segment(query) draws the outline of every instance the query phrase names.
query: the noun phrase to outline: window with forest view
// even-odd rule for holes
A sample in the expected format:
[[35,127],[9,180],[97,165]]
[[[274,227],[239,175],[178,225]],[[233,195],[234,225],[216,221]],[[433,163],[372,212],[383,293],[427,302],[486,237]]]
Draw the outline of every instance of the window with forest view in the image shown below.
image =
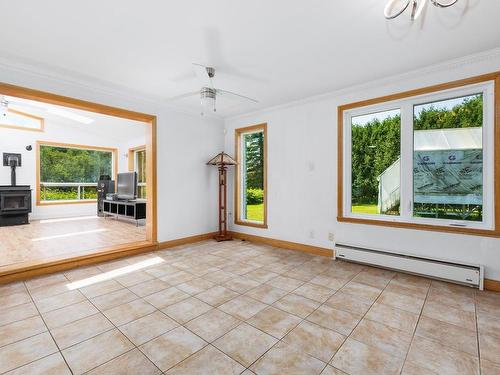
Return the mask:
[[400,211],[400,122],[401,118],[399,109],[351,117],[352,147],[352,203],[351,208],[353,213],[399,215]]
[[265,154],[265,131],[262,129],[255,131],[240,133],[238,139],[240,152],[237,156],[239,164],[239,174],[240,181],[238,182],[239,190],[239,216],[236,220],[261,224],[265,224]]
[[452,226],[492,227],[493,193],[493,180],[485,178],[487,169],[493,175],[494,146],[493,141],[493,84],[485,84],[461,88],[448,92],[435,93],[425,96],[404,98],[398,101],[344,111],[344,125],[347,142],[344,147],[346,166],[350,172],[348,188],[344,189],[344,211],[347,215],[377,218],[384,217],[388,220]]
[[138,180],[138,198],[142,199],[146,199],[146,149],[141,149],[134,152],[134,157],[135,171],[137,172]]
[[114,172],[113,162],[115,157],[114,151],[94,148],[87,149],[79,147],[77,148],[64,145],[39,144],[39,185],[40,189],[39,194],[39,200],[42,202],[80,201],[93,200],[97,199],[97,183],[101,175],[106,175],[113,176]]

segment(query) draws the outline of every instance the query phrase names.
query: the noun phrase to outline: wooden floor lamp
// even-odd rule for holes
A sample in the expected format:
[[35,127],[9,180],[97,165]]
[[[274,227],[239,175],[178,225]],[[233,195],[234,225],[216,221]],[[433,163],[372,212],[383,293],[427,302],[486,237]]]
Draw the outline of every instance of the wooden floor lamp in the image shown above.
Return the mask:
[[227,187],[226,183],[227,179],[227,166],[237,165],[237,162],[231,157],[227,153],[221,152],[209,161],[206,165],[213,165],[218,167],[219,173],[219,231],[215,238],[218,242],[232,240],[232,237],[228,234],[227,229]]

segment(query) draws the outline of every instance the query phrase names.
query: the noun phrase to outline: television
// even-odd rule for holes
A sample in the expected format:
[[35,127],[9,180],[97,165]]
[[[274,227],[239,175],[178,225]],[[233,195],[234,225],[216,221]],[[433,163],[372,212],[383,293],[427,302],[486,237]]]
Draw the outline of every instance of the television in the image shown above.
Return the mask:
[[117,199],[124,200],[133,200],[137,198],[137,172],[128,172],[126,173],[119,173],[117,176],[117,188],[116,195]]

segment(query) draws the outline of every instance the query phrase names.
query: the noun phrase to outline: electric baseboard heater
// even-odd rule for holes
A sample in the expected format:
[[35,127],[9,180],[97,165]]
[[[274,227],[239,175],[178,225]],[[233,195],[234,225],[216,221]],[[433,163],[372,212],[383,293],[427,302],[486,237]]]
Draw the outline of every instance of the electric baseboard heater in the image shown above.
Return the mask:
[[377,266],[390,269],[447,281],[453,282],[478,288],[483,291],[484,273],[484,266],[478,265],[463,263],[458,263],[440,259],[425,258],[403,253],[394,253],[376,249],[369,249],[346,244],[337,243],[335,246],[335,258],[358,263]]

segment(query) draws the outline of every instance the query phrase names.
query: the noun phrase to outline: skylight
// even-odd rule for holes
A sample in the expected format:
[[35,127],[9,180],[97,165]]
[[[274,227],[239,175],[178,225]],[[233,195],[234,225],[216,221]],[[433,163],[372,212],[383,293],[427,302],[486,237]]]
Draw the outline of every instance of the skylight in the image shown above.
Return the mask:
[[46,110],[50,113],[78,122],[85,124],[89,124],[93,122],[94,120],[88,117],[80,115],[70,111],[55,107],[50,107]]

